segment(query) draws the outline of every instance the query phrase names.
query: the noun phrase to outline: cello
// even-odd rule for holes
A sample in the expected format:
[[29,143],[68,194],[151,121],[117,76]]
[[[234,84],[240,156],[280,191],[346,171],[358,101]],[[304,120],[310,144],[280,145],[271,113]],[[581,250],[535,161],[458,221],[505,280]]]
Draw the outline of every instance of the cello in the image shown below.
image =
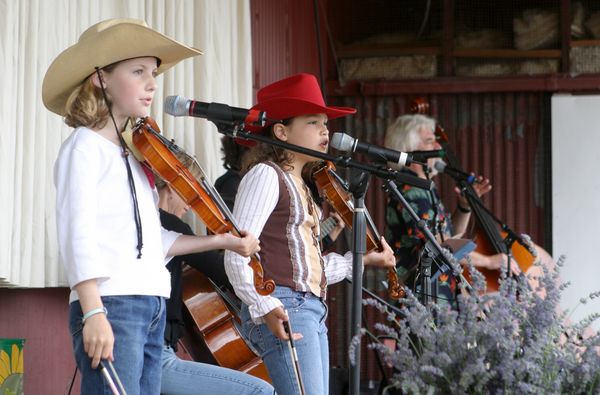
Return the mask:
[[[536,258],[531,246],[526,247],[520,243],[515,243],[509,231],[499,229],[499,225],[485,209],[484,205],[471,184],[462,179],[458,183],[470,206],[475,219],[475,224],[473,240],[477,246],[475,251],[488,256],[501,253],[510,254],[523,273],[534,265]],[[443,128],[436,121],[435,135],[438,142],[444,150],[446,159],[450,167],[462,171],[461,167],[456,156],[450,146],[448,137]],[[496,292],[499,288],[500,271],[481,268],[477,268],[486,278],[487,292]],[[409,112],[417,114],[428,114],[430,105],[422,98],[416,98],[409,104]],[[467,281],[471,281],[468,271],[464,271]],[[507,246],[510,245],[510,252]]]
[[[237,317],[231,310],[236,310],[235,305],[223,292],[201,273],[193,270],[184,270],[183,300],[187,318],[194,340],[187,342],[186,347],[195,360],[204,359],[200,356],[207,348],[218,365],[249,373],[270,382],[267,371],[261,360],[248,346],[240,334],[237,325]],[[137,157],[141,157],[143,163],[162,178],[204,222],[208,230],[216,234],[229,232],[241,238],[240,231],[227,207],[205,175],[198,162],[174,144],[162,136],[158,127],[153,119],[147,117],[140,120],[132,129],[130,148]],[[259,294],[268,295],[276,288],[273,280],[265,280],[258,255],[254,253],[249,263],[253,271],[254,286]],[[201,347],[199,343],[204,343],[207,347]],[[229,300],[228,304],[223,300]]]
[[[354,212],[352,199],[350,194],[345,186],[345,182],[336,174],[334,164],[330,162],[322,162],[312,170],[312,178],[316,185],[322,199],[326,200],[340,216],[348,228],[352,227],[353,218]],[[367,222],[367,233],[366,238],[367,252],[374,250],[381,251],[381,238],[372,219],[367,211],[365,214]],[[405,292],[398,279],[394,268],[389,268],[386,273],[386,277],[388,282],[388,293],[390,298],[394,300],[399,300],[405,296]]]

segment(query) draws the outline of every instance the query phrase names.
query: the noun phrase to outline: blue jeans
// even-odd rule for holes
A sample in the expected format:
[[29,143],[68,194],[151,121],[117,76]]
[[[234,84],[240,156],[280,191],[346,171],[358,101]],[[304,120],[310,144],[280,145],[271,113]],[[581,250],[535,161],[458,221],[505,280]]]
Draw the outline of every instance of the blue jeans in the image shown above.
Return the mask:
[[[161,355],[164,342],[164,335],[166,312],[164,298],[155,296],[106,296],[102,297],[102,301],[108,312],[107,317],[111,325],[115,340],[113,352],[114,360],[113,365],[128,395],[151,395],[160,393],[161,367]],[[91,360],[84,351],[82,331],[82,311],[79,301],[74,301],[70,306],[69,322],[76,362],[82,375],[81,394],[113,394],[105,382],[99,370],[91,368]]]
[[189,395],[193,394],[202,395],[227,395],[231,394],[240,395],[259,395],[274,394],[274,389],[270,384],[256,377],[239,371],[203,363],[182,360],[177,357],[173,349],[165,345],[162,354],[162,374],[161,393],[167,395]]
[[[278,298],[283,304],[288,313],[293,332],[302,334],[303,338],[295,342],[297,350],[301,375],[307,395],[323,395],[329,393],[329,356],[327,332],[325,321],[327,314],[327,306],[317,297],[310,293],[298,292],[286,287],[278,286],[272,295]],[[281,395],[299,395],[298,384],[295,374],[294,365],[287,341],[283,341],[273,335],[265,324],[256,325],[250,319],[247,306],[244,305],[241,314],[243,332],[246,337],[258,351],[266,365],[276,391]]]

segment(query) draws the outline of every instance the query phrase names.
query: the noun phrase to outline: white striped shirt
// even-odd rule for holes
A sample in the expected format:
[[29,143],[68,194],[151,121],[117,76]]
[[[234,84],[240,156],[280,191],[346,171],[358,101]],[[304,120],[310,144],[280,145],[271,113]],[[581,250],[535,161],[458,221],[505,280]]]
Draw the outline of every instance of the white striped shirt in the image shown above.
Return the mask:
[[[241,182],[237,194],[233,214],[241,230],[246,230],[259,238],[266,223],[278,203],[279,193],[279,178],[276,170],[271,166],[264,164],[257,164],[244,177]],[[259,295],[254,288],[252,270],[247,264],[250,258],[245,258],[231,251],[225,251],[225,268],[230,281],[241,300],[249,306],[250,314],[254,322],[263,323],[262,317],[276,307],[283,306],[276,297]],[[352,260],[351,253],[347,253],[343,256],[335,253],[331,253],[323,257],[325,276],[329,285],[351,277],[352,271]],[[309,286],[310,275],[303,275],[294,277],[294,282],[299,284],[299,288],[316,294],[314,289]],[[303,191],[299,190],[297,184],[300,180],[292,181],[289,173],[284,173],[286,184],[292,188],[292,195],[297,196],[303,195]],[[308,217],[306,199],[300,199],[303,205],[291,205],[294,209],[305,211],[291,213],[296,217]],[[288,240],[286,234],[282,234],[282,248],[288,248],[288,243],[293,245],[295,240]],[[293,263],[302,270],[307,270],[311,265],[303,265],[299,262]],[[298,233],[293,230],[289,234]]]

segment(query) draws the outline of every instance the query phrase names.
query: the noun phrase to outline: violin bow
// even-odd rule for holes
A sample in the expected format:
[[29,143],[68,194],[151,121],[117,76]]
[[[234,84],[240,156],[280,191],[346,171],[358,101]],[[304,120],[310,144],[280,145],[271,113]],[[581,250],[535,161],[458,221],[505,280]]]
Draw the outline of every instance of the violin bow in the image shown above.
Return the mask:
[[[305,395],[305,390],[301,375],[299,361],[292,330],[291,326],[288,315],[288,320],[283,322],[283,326],[287,333],[289,338],[289,343],[288,343],[294,364],[294,371],[297,379],[299,390],[301,395]],[[287,310],[286,313],[287,316]]]
[[[126,392],[118,375],[111,361],[107,359],[108,368],[106,367],[104,362],[100,360],[99,367],[100,371],[106,382],[109,387],[114,395],[126,395]],[[117,385],[114,384],[116,380]],[[111,373],[114,379],[111,377]]]

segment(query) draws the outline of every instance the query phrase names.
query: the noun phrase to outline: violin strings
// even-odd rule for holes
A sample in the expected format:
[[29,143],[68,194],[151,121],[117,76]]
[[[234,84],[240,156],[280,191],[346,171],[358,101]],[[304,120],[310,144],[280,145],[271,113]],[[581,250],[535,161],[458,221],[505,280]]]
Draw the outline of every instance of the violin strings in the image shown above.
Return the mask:
[[234,218],[232,213],[212,183],[210,183],[202,167],[196,158],[186,152],[175,144],[174,142],[170,141],[168,145],[172,150],[177,158],[190,172],[195,179],[201,183],[205,190],[211,197],[217,206],[217,207],[230,223],[235,231],[239,234],[240,230]]

